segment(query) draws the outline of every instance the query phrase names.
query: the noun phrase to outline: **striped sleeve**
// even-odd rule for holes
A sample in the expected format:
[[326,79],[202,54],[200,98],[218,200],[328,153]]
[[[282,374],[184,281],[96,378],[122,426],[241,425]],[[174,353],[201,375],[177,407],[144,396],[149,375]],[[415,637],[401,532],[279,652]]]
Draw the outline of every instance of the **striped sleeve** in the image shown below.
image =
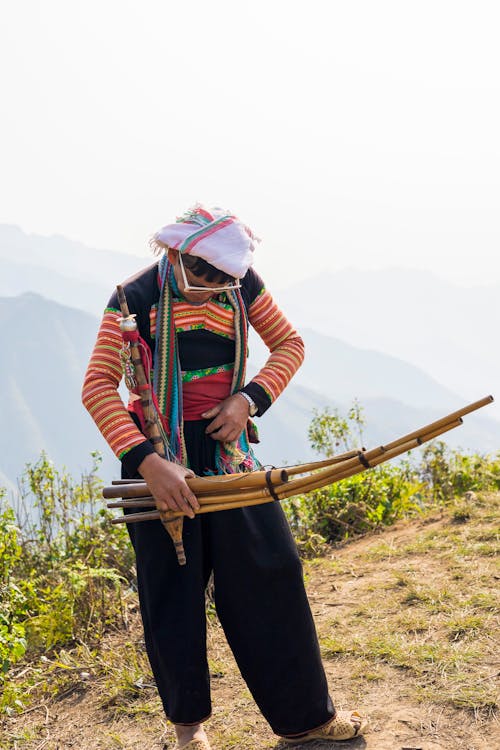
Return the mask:
[[146,442],[146,439],[133,422],[117,390],[122,376],[120,354],[122,339],[118,321],[120,315],[117,309],[107,308],[104,314],[84,380],[82,392],[82,401],[104,437],[117,457],[121,460],[133,448]]
[[[285,388],[304,360],[304,346],[303,341],[291,324],[280,310],[267,289],[263,288],[258,296],[254,299],[249,308],[249,321],[270,350],[270,355],[264,366],[251,381],[249,385],[255,384],[263,389],[269,400],[269,405],[275,401]],[[259,405],[259,415],[265,410]]]

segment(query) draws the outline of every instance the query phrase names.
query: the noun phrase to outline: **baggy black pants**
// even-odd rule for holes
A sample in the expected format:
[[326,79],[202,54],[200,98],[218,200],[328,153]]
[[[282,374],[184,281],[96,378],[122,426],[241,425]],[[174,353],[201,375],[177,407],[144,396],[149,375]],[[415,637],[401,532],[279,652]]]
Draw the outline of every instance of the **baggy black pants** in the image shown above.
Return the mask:
[[[303,584],[302,569],[294,541],[279,502],[265,505],[219,512],[184,519],[184,544],[188,565],[178,566],[172,541],[158,520],[128,525],[137,560],[138,585],[147,652],[167,717],[175,724],[194,724],[207,719],[211,712],[209,674],[206,652],[205,588],[213,570],[215,603],[218,616],[241,673],[261,711],[275,733],[283,736],[299,734],[326,723],[334,714],[321,661],[315,628]],[[200,474],[213,463],[213,441],[204,435],[204,423],[186,423],[186,441],[193,471]]]

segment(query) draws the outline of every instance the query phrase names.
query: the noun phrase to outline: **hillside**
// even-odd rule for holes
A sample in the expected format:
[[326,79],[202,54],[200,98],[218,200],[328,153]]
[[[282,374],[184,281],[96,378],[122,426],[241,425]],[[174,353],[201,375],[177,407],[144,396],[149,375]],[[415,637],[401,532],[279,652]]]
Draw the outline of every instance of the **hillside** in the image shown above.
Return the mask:
[[[401,522],[389,529],[330,550],[328,556],[305,563],[306,582],[331,691],[338,707],[358,707],[371,720],[365,736],[344,746],[356,750],[492,750],[500,745],[497,686],[498,658],[493,647],[498,633],[498,597],[494,554],[498,549],[497,521],[500,495],[474,496],[471,492],[464,501],[416,520]],[[109,633],[96,653],[81,645],[50,658],[17,668],[19,682],[29,679],[31,706],[17,715],[3,718],[3,750],[62,750],[67,747],[100,750],[173,747],[173,732],[163,717],[146,660],[135,595],[124,591],[126,631]],[[212,680],[214,712],[207,726],[214,750],[284,750],[284,745],[273,735],[258,712],[238,671],[213,612],[209,618],[209,664]],[[332,745],[318,743],[296,747],[327,750]]]

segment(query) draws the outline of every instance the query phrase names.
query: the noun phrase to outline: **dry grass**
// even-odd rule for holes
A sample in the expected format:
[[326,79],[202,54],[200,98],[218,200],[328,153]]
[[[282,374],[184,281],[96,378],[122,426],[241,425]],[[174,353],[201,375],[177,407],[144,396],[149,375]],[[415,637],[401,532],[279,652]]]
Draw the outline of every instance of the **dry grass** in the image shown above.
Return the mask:
[[[498,637],[498,600],[496,594],[500,573],[497,566],[499,496],[487,495],[468,505],[458,504],[448,512],[409,523],[401,523],[379,535],[364,538],[335,551],[329,557],[306,563],[305,574],[332,694],[340,708],[355,705],[370,715],[370,727],[365,737],[346,745],[354,749],[389,750],[420,748],[427,750],[484,750],[500,746],[497,717]],[[19,667],[17,685],[24,710],[3,720],[0,747],[6,750],[62,750],[66,748],[97,750],[173,747],[173,731],[165,722],[147,664],[137,612],[132,604],[130,632],[110,635],[98,653],[81,646],[57,658]],[[208,729],[215,750],[283,748],[261,717],[238,671],[215,618],[210,619],[209,644],[214,710]]]

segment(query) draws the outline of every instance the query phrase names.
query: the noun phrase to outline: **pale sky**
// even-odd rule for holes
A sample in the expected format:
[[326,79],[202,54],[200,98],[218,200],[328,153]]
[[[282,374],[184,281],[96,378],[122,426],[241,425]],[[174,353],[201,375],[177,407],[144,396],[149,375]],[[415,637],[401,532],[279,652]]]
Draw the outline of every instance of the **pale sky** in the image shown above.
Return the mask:
[[28,232],[64,235],[96,247],[147,254],[147,236],[197,201],[232,209],[264,239],[257,251],[256,266],[270,282],[279,286],[321,269],[399,267],[428,269],[459,283],[500,283],[500,79],[500,5],[497,1],[423,0],[324,0],[180,1],[156,0],[3,0],[0,33],[1,94],[0,99],[0,223],[15,223]]

